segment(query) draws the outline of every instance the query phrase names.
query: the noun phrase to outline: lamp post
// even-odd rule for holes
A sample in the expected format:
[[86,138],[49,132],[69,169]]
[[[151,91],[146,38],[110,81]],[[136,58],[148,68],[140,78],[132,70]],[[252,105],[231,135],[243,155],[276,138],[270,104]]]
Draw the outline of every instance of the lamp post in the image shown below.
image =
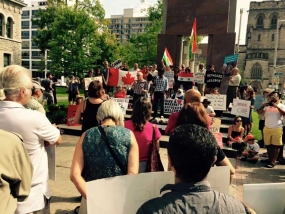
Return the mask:
[[[285,22],[285,19],[281,20],[277,20],[276,34],[275,47],[274,58],[273,67],[272,82],[273,84],[274,82],[274,75],[276,74],[276,70],[277,66],[276,67],[277,61],[277,53],[279,38],[279,23],[281,22]],[[280,78],[279,73],[276,77],[276,84],[273,85],[273,87],[275,90],[278,89],[279,81],[279,76]],[[284,66],[279,66],[282,67]]]

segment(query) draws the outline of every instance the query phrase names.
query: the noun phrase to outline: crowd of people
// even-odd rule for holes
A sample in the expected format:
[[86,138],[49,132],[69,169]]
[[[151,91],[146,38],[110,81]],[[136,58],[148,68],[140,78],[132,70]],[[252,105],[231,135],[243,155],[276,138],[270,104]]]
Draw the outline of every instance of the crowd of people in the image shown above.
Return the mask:
[[[168,170],[173,170],[175,174],[175,185],[165,185],[161,191],[169,190],[171,192],[143,204],[137,213],[173,213],[177,212],[190,213],[219,213],[255,213],[251,208],[232,197],[212,190],[206,178],[211,166],[228,166],[230,170],[230,184],[236,171],[210,131],[212,118],[217,115],[207,99],[201,100],[204,93],[219,94],[218,89],[209,87],[204,84],[197,84],[190,82],[191,86],[181,84],[177,78],[178,72],[192,72],[182,64],[181,69],[163,65],[163,69],[157,69],[156,65],[139,69],[137,62],[132,70],[137,72],[137,78],[132,86],[133,94],[133,112],[130,120],[124,121],[124,117],[121,107],[117,102],[110,100],[107,92],[112,89],[107,85],[109,64],[105,61],[103,70],[96,70],[96,75],[102,76],[102,81],[91,81],[86,92],[86,99],[79,104],[74,119],[74,123],[82,123],[82,129],[81,136],[76,145],[71,167],[70,178],[82,197],[80,212],[86,211],[86,182],[93,180],[123,175],[131,175],[147,172],[147,165],[150,158],[149,150],[152,141],[158,151],[160,146],[161,133],[157,126],[151,122],[156,118],[160,105],[160,116],[164,116],[164,101],[167,96],[177,99],[184,100],[184,105],[179,112],[173,112],[170,116],[165,131],[170,137],[168,145],[168,151],[169,159]],[[42,104],[36,100],[41,96],[47,97],[48,104],[55,102],[52,75],[48,74],[41,82],[33,81],[28,70],[20,66],[12,65],[4,68],[0,73],[0,88],[6,97],[0,104],[0,138],[4,143],[0,143],[0,148],[5,148],[4,158],[0,158],[1,173],[5,178],[3,183],[4,187],[0,187],[0,193],[4,195],[0,205],[11,213],[15,211],[20,214],[33,213],[49,213],[50,199],[50,194],[48,186],[48,169],[46,147],[60,144],[63,140],[56,126],[50,123],[46,117]],[[280,102],[278,93],[264,90],[264,99],[261,106],[256,107],[254,100],[255,95],[253,88],[247,87],[243,99],[251,101],[251,109],[255,109],[260,115],[260,128],[263,132],[263,138],[268,154],[265,167],[273,168],[277,161],[282,162],[283,158],[282,127],[282,120],[285,113],[285,106]],[[234,120],[234,124],[229,126],[228,135],[229,144],[240,151],[240,158],[247,161],[256,162],[258,158],[259,147],[252,133],[252,117],[244,118],[238,116]],[[237,68],[233,66],[229,80],[228,97],[233,99],[237,97],[240,76]],[[71,75],[67,88],[69,104],[73,104],[78,92],[78,81]],[[174,80],[173,91],[169,91],[168,80],[164,74],[170,70],[174,71]],[[120,85],[114,96],[118,98],[124,98],[128,92]],[[86,77],[92,77],[95,72],[91,69]],[[199,67],[201,73],[206,71],[202,64]],[[127,64],[123,63],[122,69],[128,70]],[[10,147],[4,147],[13,141]],[[209,69],[214,72],[214,65]]]

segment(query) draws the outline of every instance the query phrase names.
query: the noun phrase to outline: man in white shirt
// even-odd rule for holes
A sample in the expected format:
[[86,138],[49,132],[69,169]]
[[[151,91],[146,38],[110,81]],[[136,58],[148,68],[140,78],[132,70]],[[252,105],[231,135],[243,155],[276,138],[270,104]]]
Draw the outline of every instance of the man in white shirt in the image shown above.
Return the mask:
[[207,99],[204,99],[202,103],[206,110],[207,114],[211,117],[215,117],[216,115],[216,114],[212,106],[210,106],[211,102]]
[[229,106],[229,104],[233,102],[233,98],[234,100],[237,96],[237,90],[241,80],[241,77],[239,73],[238,74],[239,69],[235,67],[232,71],[232,75],[229,80],[229,84],[227,92],[227,109]]
[[34,172],[31,184],[31,190],[30,194],[26,200],[18,203],[16,214],[39,213],[49,213],[49,204],[50,192],[48,186],[48,163],[47,154],[44,145],[44,141],[48,142],[52,145],[59,145],[62,141],[59,130],[49,122],[45,115],[37,111],[30,110],[23,107],[30,99],[33,86],[32,80],[29,70],[17,65],[12,65],[4,68],[0,73],[0,89],[4,89],[5,97],[4,101],[0,101],[0,129],[4,129],[9,131],[18,133],[22,136],[25,148],[29,156],[34,169]]
[[263,130],[264,138],[264,143],[267,149],[268,156],[268,160],[261,161],[266,163],[265,167],[269,168],[273,168],[275,166],[276,162],[279,152],[280,148],[282,145],[282,136],[283,132],[282,123],[282,116],[285,116],[285,105],[281,104],[279,99],[279,94],[276,92],[271,92],[269,95],[269,102],[262,105],[260,109],[258,109],[258,113],[260,114],[264,112],[265,122],[265,126]]

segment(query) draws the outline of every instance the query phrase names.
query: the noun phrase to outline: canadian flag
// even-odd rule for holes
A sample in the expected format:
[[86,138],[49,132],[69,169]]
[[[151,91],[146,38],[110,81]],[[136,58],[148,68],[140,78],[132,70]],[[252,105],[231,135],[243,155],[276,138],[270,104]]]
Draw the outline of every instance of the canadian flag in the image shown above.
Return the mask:
[[109,68],[109,72],[108,83],[107,85],[110,86],[128,86],[132,85],[132,84],[136,79],[137,72],[135,71],[125,71],[114,68]]
[[178,81],[194,82],[192,81],[194,81],[194,77],[193,73],[179,72],[178,77]]

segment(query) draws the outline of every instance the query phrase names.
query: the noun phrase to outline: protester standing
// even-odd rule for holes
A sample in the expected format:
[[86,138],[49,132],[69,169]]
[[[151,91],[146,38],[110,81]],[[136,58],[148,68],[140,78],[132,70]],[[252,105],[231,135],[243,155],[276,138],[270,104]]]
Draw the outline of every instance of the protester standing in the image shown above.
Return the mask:
[[79,93],[78,84],[78,82],[72,74],[70,77],[69,83],[68,81],[67,87],[68,97],[69,105],[75,105],[76,103],[76,97]]
[[17,133],[22,136],[25,148],[30,158],[34,171],[31,186],[31,192],[28,198],[24,201],[18,203],[16,213],[50,213],[49,209],[50,199],[50,193],[48,185],[48,162],[47,155],[44,144],[44,141],[49,142],[49,146],[61,144],[62,140],[59,130],[49,122],[45,115],[37,111],[33,111],[29,109],[26,109],[22,106],[27,103],[31,96],[31,91],[33,87],[32,79],[29,71],[21,66],[13,65],[4,68],[0,73],[0,86],[4,91],[6,99],[0,102],[0,129],[4,129],[8,131]]
[[252,116],[252,110],[254,107],[255,100],[254,97],[254,92],[252,88],[251,87],[249,88],[245,91],[245,100],[250,101],[249,117],[241,117],[243,122],[243,126],[245,130],[244,133],[245,136],[249,134],[251,134],[252,130],[253,121]]
[[233,68],[232,73],[232,75],[229,80],[229,84],[227,92],[227,104],[226,108],[228,109],[231,102],[232,104],[233,100],[234,99],[237,97],[237,90],[241,80],[241,77],[239,73],[237,72],[239,71],[238,68]]
[[157,112],[158,104],[159,102],[160,108],[160,116],[164,116],[164,107],[165,93],[169,92],[168,91],[168,80],[165,76],[164,78],[164,70],[160,69],[158,71],[158,77],[154,79],[154,84],[153,82],[154,88],[154,92],[153,109],[154,113],[152,121],[153,119],[154,121],[157,116]]
[[146,95],[148,91],[148,85],[147,81],[143,79],[143,74],[141,72],[137,72],[137,80],[132,84],[132,88],[134,92],[133,97],[133,106],[137,100],[141,97],[147,96]]
[[161,137],[161,134],[157,126],[153,125],[148,121],[151,117],[152,106],[150,101],[146,98],[142,97],[135,103],[133,110],[132,115],[130,120],[125,121],[125,128],[129,129],[133,132],[138,143],[139,151],[139,173],[142,173],[146,171],[146,166],[149,159],[149,148],[152,142],[153,131],[154,133],[155,131],[155,137],[154,141],[158,151],[159,149],[159,141]]
[[41,82],[41,84],[45,89],[43,93],[43,99],[44,101],[47,100],[47,104],[49,105],[54,104],[53,90],[52,85],[52,77],[51,73],[47,73],[46,75],[46,79],[43,79]]
[[56,88],[56,84],[58,84],[59,83],[57,77],[53,75],[52,76],[52,80],[51,78],[52,82],[53,96],[54,100],[54,104],[57,105],[57,101]]
[[25,108],[38,111],[44,114],[45,116],[46,112],[42,104],[39,103],[38,98],[42,96],[44,89],[45,88],[41,87],[40,83],[36,81],[33,81],[32,95],[30,99],[24,106]]

